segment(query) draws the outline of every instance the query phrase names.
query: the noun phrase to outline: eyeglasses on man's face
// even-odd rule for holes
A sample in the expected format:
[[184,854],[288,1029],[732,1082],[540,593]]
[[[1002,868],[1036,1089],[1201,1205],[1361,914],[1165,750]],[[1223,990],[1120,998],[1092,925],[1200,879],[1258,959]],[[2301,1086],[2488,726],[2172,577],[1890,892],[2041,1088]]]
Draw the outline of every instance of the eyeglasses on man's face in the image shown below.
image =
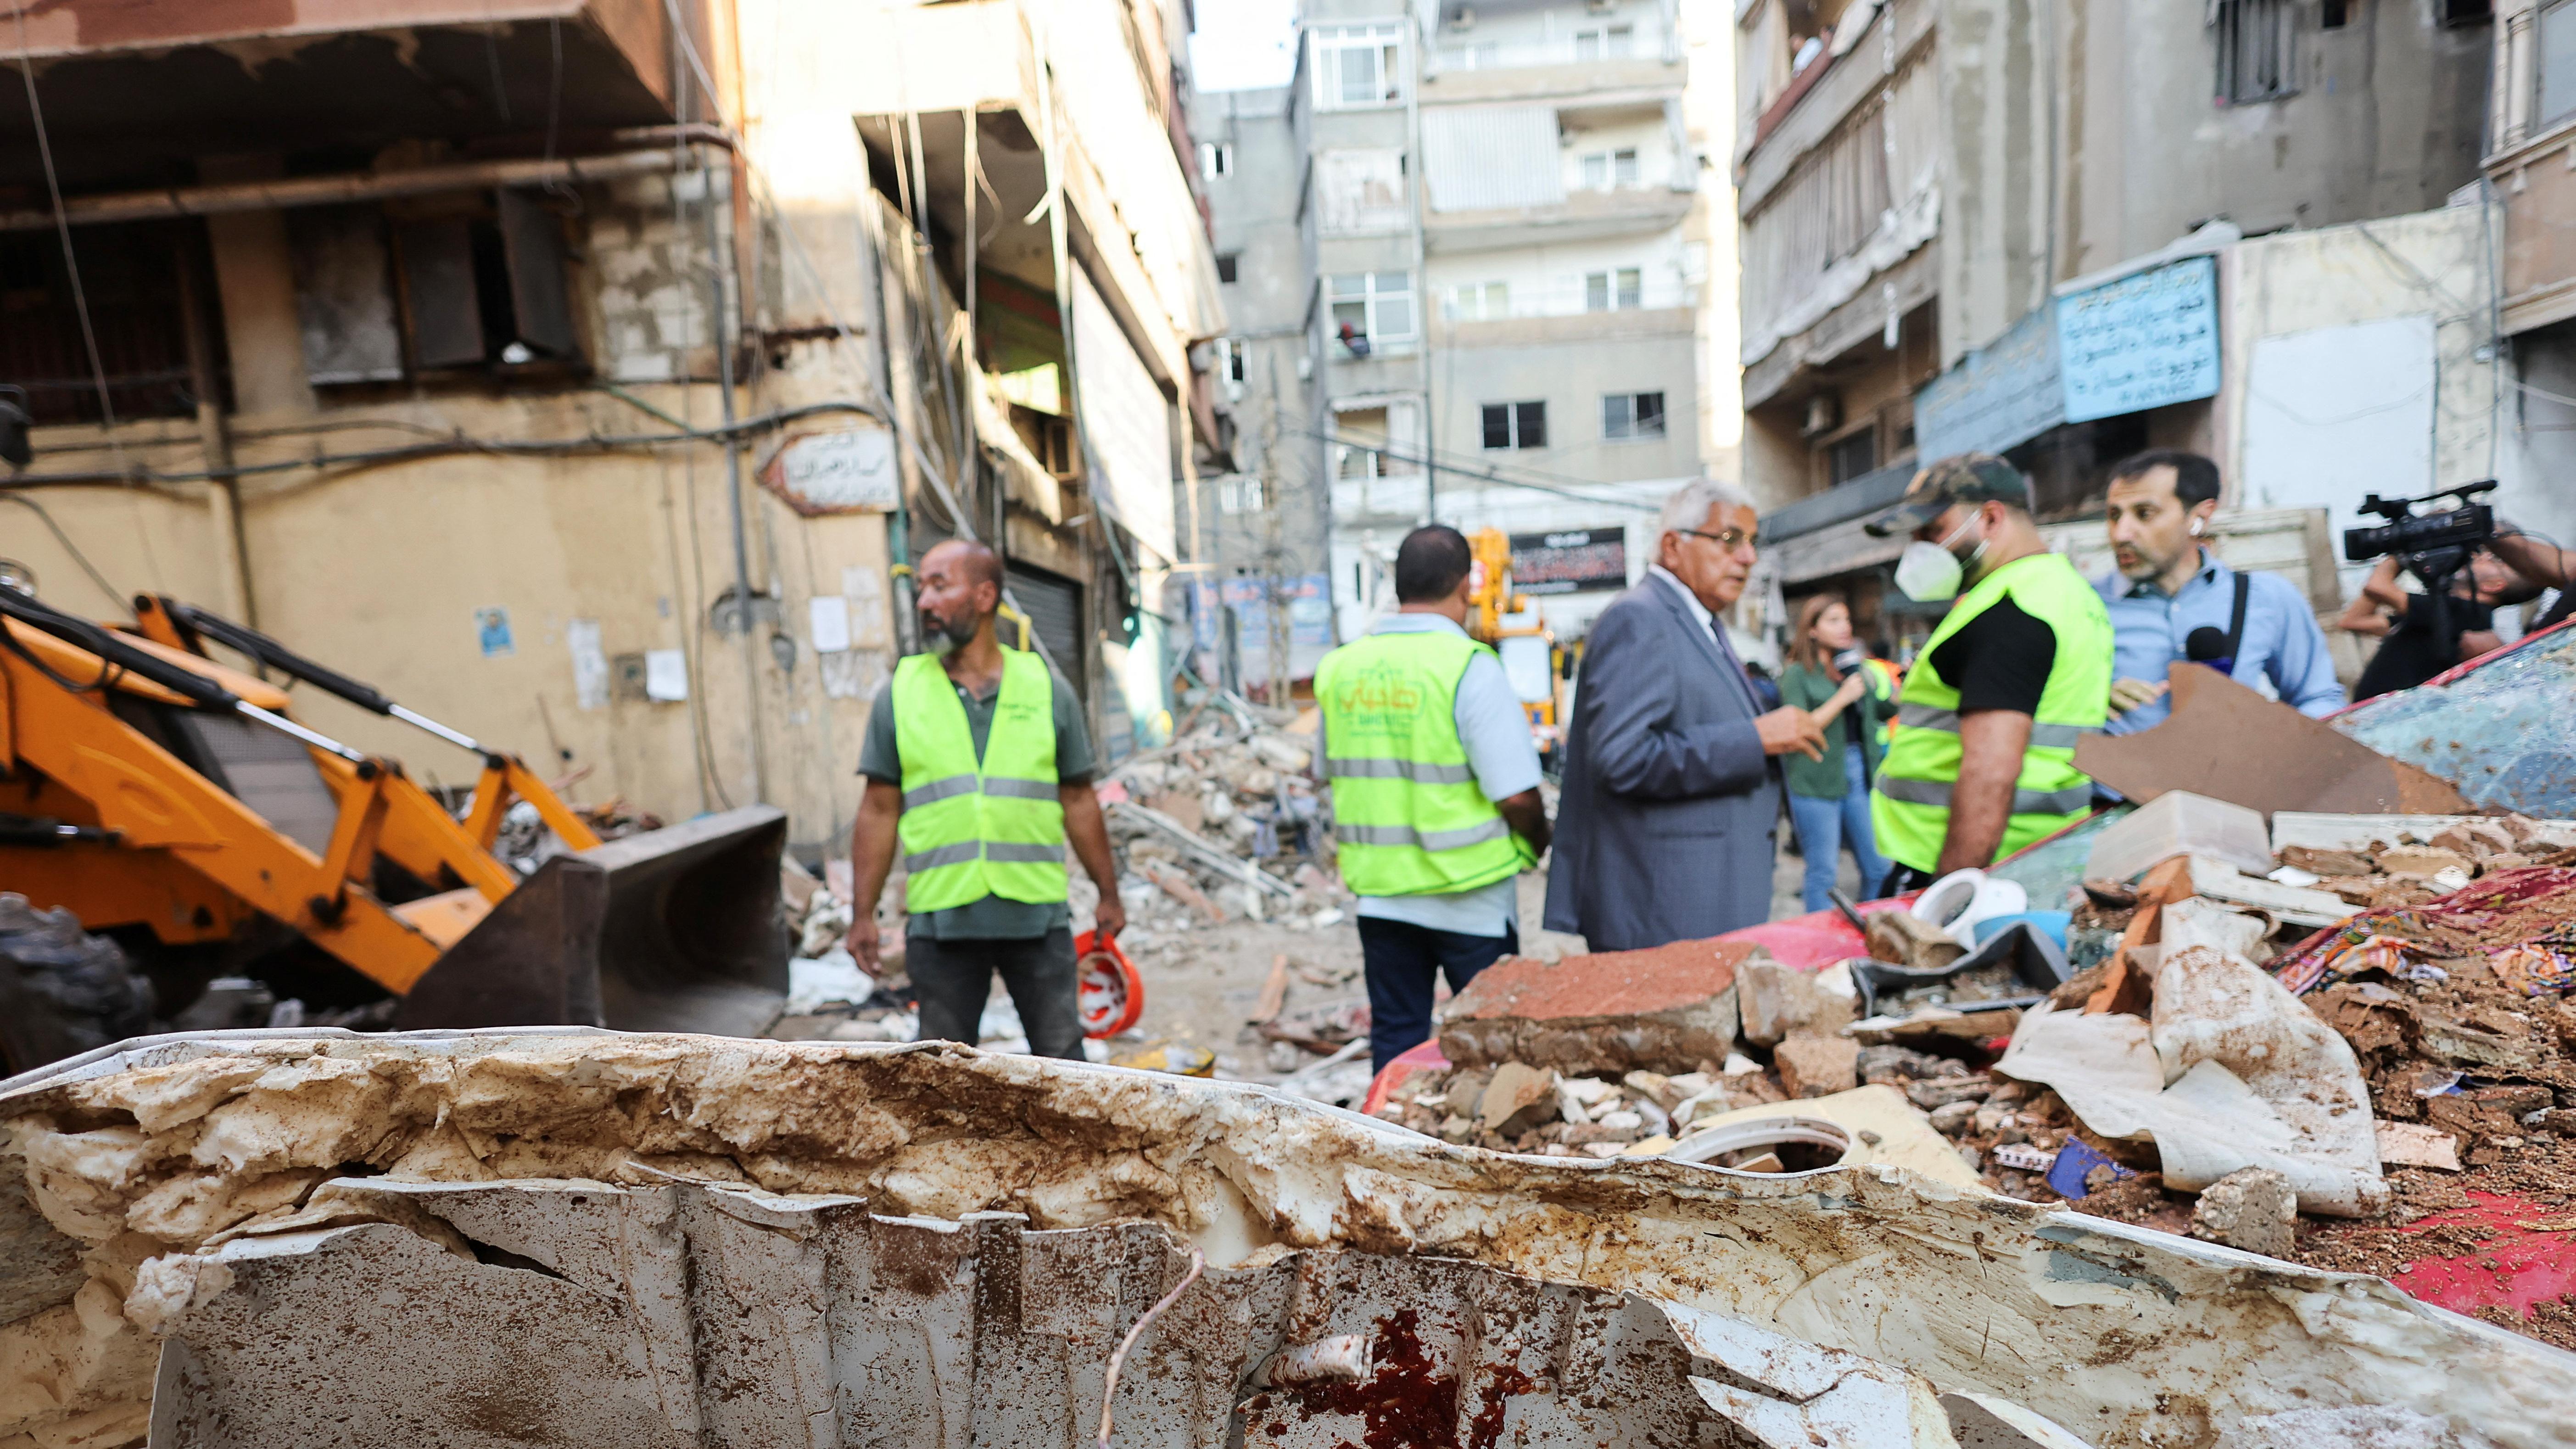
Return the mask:
[[1689,528],[1677,528],[1672,531],[1693,537],[1715,542],[1724,550],[1731,553],[1740,548],[1758,548],[1758,538],[1756,532],[1730,527],[1725,529],[1713,532]]

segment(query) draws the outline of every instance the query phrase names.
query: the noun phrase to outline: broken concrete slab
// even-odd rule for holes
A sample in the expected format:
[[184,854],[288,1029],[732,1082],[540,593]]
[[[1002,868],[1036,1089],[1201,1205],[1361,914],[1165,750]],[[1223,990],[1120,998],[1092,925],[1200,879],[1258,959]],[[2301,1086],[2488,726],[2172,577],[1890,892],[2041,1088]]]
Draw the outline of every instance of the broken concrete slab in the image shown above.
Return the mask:
[[[159,1038],[13,1083],[0,1097],[0,1156],[25,1162],[40,1223],[83,1253],[81,1286],[21,1297],[25,1316],[0,1325],[0,1433],[57,1443],[131,1440],[151,1410],[155,1443],[456,1445],[537,1437],[517,1406],[541,1397],[565,1443],[1078,1447],[1093,1442],[1107,1354],[1200,1252],[1208,1268],[1137,1343],[1112,1404],[1117,1442],[1218,1449],[1233,1425],[1262,1449],[1363,1442],[1371,1413],[1437,1404],[1426,1439],[1572,1449],[1604,1442],[1940,1446],[1925,1386],[1996,1397],[2117,1446],[2162,1442],[2182,1398],[2211,1443],[2279,1414],[2352,1407],[2431,1417],[2469,1444],[2566,1445],[2576,1365],[2532,1341],[2419,1305],[2379,1280],[2266,1262],[2144,1229],[1963,1191],[1881,1162],[1773,1179],[1655,1159],[1538,1159],[1449,1147],[1375,1121],[1246,1086],[927,1045],[901,1046],[533,1032],[359,1036]],[[1277,1353],[1353,1333],[1368,1339],[1370,1378],[1288,1384],[1235,1420],[1236,1394]],[[502,1324],[501,1302],[545,1313],[550,1367],[483,1348],[529,1337]]]
[[1759,1046],[1773,1046],[1794,1035],[1831,1035],[1856,1017],[1853,1001],[1826,991],[1817,981],[1816,974],[1791,967],[1762,955],[1747,959],[1736,974],[1742,1039]]
[[2192,1214],[2190,1233],[2195,1237],[2275,1258],[2286,1258],[2294,1248],[2298,1213],[2297,1196],[2286,1176],[2270,1169],[2249,1166],[2203,1187]]
[[1557,1110],[1558,1074],[1516,1062],[1506,1062],[1497,1068],[1480,1096],[1476,1118],[1479,1125],[1490,1131],[1520,1132],[1553,1116]]
[[1859,1085],[1857,1074],[1858,1043],[1843,1037],[1801,1037],[1782,1042],[1774,1052],[1774,1061],[1783,1087],[1793,1099],[1819,1097],[1852,1090]]
[[2410,1166],[2457,1172],[2463,1169],[2458,1150],[2458,1139],[2451,1133],[2417,1123],[2381,1121],[2375,1124],[2375,1140],[2381,1160],[2385,1166]]
[[1570,956],[1552,964],[1529,957],[1508,957],[1483,971],[1449,1005],[1439,1036],[1442,1053],[1459,1066],[1488,1066],[1515,1061],[1576,1076],[1616,1076],[1631,1069],[1680,1074],[1726,1058],[1738,1031],[1738,972],[1748,961],[1768,954],[1751,943],[1708,938],[1643,950]]

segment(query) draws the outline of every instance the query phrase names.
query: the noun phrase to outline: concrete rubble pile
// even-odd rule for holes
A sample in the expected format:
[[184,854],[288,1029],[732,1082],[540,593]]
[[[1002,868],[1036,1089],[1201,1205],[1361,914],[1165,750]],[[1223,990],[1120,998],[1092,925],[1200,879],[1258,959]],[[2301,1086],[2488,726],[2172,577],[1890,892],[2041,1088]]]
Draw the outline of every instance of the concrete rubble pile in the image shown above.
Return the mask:
[[[2269,842],[2250,811],[2254,843],[2205,828],[2227,808],[2211,801],[2167,801],[2118,822],[2095,838],[2093,860],[2118,859],[2141,838],[2191,847],[2143,869],[2089,879],[2072,895],[2065,940],[2081,969],[2029,1010],[2004,1013],[1994,1040],[1929,1039],[1863,1048],[1863,1078],[1897,1087],[1994,1192],[2196,1236],[2295,1261],[2391,1273],[2435,1251],[2409,1225],[2492,1194],[2531,1206],[2525,1217],[2576,1210],[2576,908],[2576,825],[2519,817],[2275,815]],[[2492,1316],[2546,1341],[2576,1348],[2576,1317],[2557,1304]],[[1866,916],[1874,948],[1912,935],[1883,928],[1887,910]],[[2201,820],[2175,837],[2156,833],[2196,811]]]
[[1343,920],[1346,895],[1323,862],[1329,855],[1330,802],[1310,774],[1316,735],[1312,718],[1299,719],[1220,693],[1194,711],[1171,745],[1137,754],[1112,769],[1102,786],[1105,814],[1122,857],[1121,893],[1148,946],[1163,937],[1239,918],[1317,928]]
[[[1563,958],[1511,957],[1489,968],[1445,1008],[1439,1043],[1445,1066],[1401,1075],[1375,1109],[1377,1116],[1451,1143],[1536,1156],[1598,1160],[1663,1157],[1751,1172],[1791,1173],[1838,1165],[1893,1164],[1959,1187],[1976,1188],[1977,1176],[1898,1089],[1904,1079],[1886,1067],[1891,1048],[1862,1046],[1837,1032],[1853,1020],[1853,993],[1844,972],[1804,973],[1779,964],[1757,945],[1721,939]],[[1946,1070],[1965,1080],[1969,1068],[1955,1063]]]
[[[2576,1359],[2409,1299],[2387,1285],[1963,1189],[1886,1162],[1764,1174],[1650,1158],[1542,1158],[1459,1147],[1255,1087],[926,1046],[769,1042],[538,1030],[395,1036],[239,1033],[142,1040],[16,1080],[0,1100],[0,1443],[431,1446],[526,1441],[654,1445],[1195,1446],[1738,1444],[1797,1449],[2337,1444],[2523,1448],[2575,1444]],[[2268,1211],[2259,1183],[2231,1194],[2240,1218]]]

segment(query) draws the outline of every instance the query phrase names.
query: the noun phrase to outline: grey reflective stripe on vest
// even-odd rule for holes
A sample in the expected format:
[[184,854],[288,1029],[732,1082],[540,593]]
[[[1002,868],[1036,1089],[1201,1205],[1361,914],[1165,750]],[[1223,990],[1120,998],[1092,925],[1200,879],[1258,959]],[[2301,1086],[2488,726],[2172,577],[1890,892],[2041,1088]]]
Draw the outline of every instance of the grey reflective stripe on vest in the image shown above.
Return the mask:
[[916,874],[940,867],[976,861],[980,856],[982,847],[980,842],[968,841],[941,846],[927,851],[905,855],[904,862],[907,872]]
[[[918,809],[945,799],[977,793],[979,788],[978,776],[956,775],[937,780],[905,792],[902,803],[905,809]],[[1055,801],[1060,798],[1059,786],[1051,782],[1001,777],[986,777],[980,782],[981,793],[991,796]]]
[[908,872],[917,873],[941,867],[974,862],[980,859],[992,863],[1053,863],[1062,861],[1064,848],[1058,845],[968,841],[956,843],[905,856],[903,861]]
[[1383,826],[1336,824],[1335,837],[1343,843],[1376,846],[1416,847],[1429,851],[1455,850],[1505,836],[1510,828],[1506,821],[1498,817],[1475,825],[1455,830],[1422,832],[1408,826]]
[[[1901,727],[1925,729],[1954,734],[1959,733],[1959,720],[1956,711],[1909,703],[1899,705],[1898,722]],[[2073,749],[2083,731],[2083,727],[2033,722],[2029,743],[2032,747]]]
[[1460,784],[1472,782],[1472,769],[1466,764],[1445,765],[1385,757],[1327,757],[1328,774],[1335,777],[1353,778],[1401,779],[1418,784]]
[[[2013,814],[2069,815],[2089,810],[2093,791],[2087,786],[2052,792],[2015,790],[2011,810]],[[1881,774],[1876,783],[1877,791],[1893,801],[1949,809],[1953,802],[1953,786],[1946,782],[1894,777]]]
[[977,777],[970,774],[960,774],[932,781],[904,792],[902,802],[904,809],[918,809],[939,801],[976,792],[978,785]]

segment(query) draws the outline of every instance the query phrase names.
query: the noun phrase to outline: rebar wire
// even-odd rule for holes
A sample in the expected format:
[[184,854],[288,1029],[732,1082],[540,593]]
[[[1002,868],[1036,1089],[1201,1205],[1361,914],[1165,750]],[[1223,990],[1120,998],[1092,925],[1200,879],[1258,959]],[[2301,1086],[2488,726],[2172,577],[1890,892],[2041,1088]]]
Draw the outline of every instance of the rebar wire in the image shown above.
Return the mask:
[[1205,1256],[1201,1249],[1193,1245],[1190,1251],[1190,1267],[1179,1283],[1137,1319],[1110,1359],[1105,1378],[1101,1419],[1096,1449],[1109,1449],[1112,1429],[1112,1412],[1117,1381],[1125,1358],[1149,1324],[1173,1305],[1182,1294],[1201,1276],[1205,1266]]

